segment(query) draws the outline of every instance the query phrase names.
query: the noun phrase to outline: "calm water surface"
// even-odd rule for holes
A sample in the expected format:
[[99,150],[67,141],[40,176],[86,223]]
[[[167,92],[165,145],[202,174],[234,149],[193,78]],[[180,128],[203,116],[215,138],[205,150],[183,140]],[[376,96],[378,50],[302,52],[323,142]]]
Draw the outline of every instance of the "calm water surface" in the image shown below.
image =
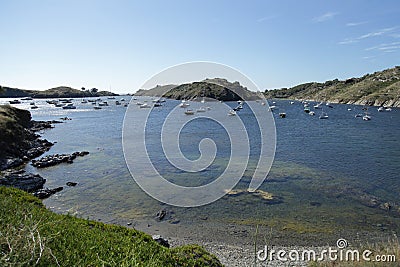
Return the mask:
[[[64,153],[86,150],[91,153],[87,156],[76,159],[72,165],[63,164],[45,169],[36,169],[31,166],[25,168],[47,178],[46,187],[64,186],[64,190],[44,202],[49,208],[62,213],[68,212],[86,218],[98,219],[107,222],[125,224],[132,221],[139,229],[150,232],[159,231],[178,237],[188,232],[167,232],[174,227],[189,229],[219,229],[225,225],[253,227],[258,224],[292,236],[333,235],[337,232],[352,233],[365,231],[386,234],[399,232],[400,221],[396,212],[368,207],[363,202],[364,196],[373,197],[383,202],[400,204],[400,177],[399,173],[400,159],[400,110],[395,108],[390,112],[378,112],[375,107],[369,109],[372,121],[364,121],[353,116],[362,112],[361,106],[347,105],[333,105],[334,108],[323,107],[330,117],[326,120],[319,119],[320,110],[316,110],[316,117],[304,113],[301,102],[276,101],[277,109],[274,113],[277,135],[277,146],[275,160],[267,179],[260,188],[275,195],[279,201],[269,203],[259,197],[251,195],[226,196],[212,204],[197,208],[184,208],[168,207],[146,195],[134,182],[126,166],[122,150],[122,125],[126,108],[113,104],[114,100],[108,100],[111,105],[100,110],[94,110],[91,104],[81,104],[79,100],[74,100],[78,108],[74,110],[65,110],[51,106],[43,100],[35,100],[38,110],[30,110],[34,120],[55,120],[66,116],[72,119],[43,132],[42,136],[55,144],[47,154]],[[203,138],[208,137],[214,140],[218,148],[217,158],[207,171],[193,174],[184,173],[170,166],[162,153],[159,130],[167,112],[180,102],[168,100],[163,106],[152,111],[152,124],[148,125],[147,142],[150,156],[159,171],[178,184],[194,186],[207,183],[222,172],[229,156],[230,146],[227,134],[221,126],[209,120],[200,119],[188,124],[182,131],[180,142],[184,156],[195,160],[199,155],[197,143]],[[238,114],[246,124],[251,141],[251,156],[248,169],[236,188],[247,188],[256,160],[260,141],[258,127],[250,127],[254,120],[247,106]],[[157,222],[154,218],[157,211],[166,208],[171,214],[166,222]],[[67,181],[74,181],[80,183],[75,187],[65,187]],[[220,103],[206,103],[215,111]],[[241,237],[251,242],[251,231]],[[29,109],[29,100],[17,107]],[[287,117],[283,119],[278,117],[278,112],[286,112]],[[136,107],[139,117],[142,110]],[[201,103],[192,103],[193,108]],[[228,103],[234,107],[237,103]]]

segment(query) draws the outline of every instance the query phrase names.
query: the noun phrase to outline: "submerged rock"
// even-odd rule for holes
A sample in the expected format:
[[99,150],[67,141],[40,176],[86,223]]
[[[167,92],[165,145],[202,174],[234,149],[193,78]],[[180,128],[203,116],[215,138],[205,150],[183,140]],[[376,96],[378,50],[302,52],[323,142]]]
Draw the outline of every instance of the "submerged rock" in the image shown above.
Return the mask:
[[282,203],[283,201],[281,197],[276,196],[271,193],[261,190],[250,191],[245,189],[235,189],[231,190],[226,190],[226,195],[231,196],[249,195],[253,195],[254,196],[259,197],[267,201],[268,201],[269,204],[275,204]]
[[53,166],[62,163],[73,163],[73,160],[78,156],[84,156],[90,153],[87,151],[83,151],[81,152],[75,152],[71,154],[59,154],[49,155],[41,158],[37,160],[32,160],[32,161],[31,165],[38,168],[43,168]]
[[15,187],[28,192],[32,192],[43,188],[43,186],[45,183],[46,179],[45,179],[38,174],[35,174],[29,173],[24,170],[12,170],[10,171],[6,171],[3,176],[3,177],[0,178],[0,185],[7,186]]
[[165,217],[167,214],[167,210],[163,209],[159,211],[158,211],[156,215],[157,220],[162,221]]

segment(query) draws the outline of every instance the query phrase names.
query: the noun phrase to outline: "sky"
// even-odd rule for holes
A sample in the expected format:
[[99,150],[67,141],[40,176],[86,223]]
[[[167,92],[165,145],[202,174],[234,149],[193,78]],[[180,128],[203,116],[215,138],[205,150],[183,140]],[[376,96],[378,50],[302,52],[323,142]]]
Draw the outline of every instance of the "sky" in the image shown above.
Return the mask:
[[37,0],[0,0],[0,85],[24,89],[43,90],[59,86],[95,88],[121,93],[132,93],[141,88],[145,81],[166,68],[186,62],[201,61],[215,62],[233,67],[251,79],[261,90],[288,87],[311,81],[322,82],[327,80],[351,78],[400,65],[400,1],[392,0],[276,1],[192,0],[144,1]]

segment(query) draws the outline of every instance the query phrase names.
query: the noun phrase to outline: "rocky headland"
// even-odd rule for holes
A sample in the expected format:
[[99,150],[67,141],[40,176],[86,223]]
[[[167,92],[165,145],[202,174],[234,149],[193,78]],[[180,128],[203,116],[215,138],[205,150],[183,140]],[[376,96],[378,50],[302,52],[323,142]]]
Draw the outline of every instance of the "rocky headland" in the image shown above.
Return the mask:
[[[62,121],[36,121],[32,120],[30,112],[6,105],[0,106],[0,131],[2,134],[0,137],[0,145],[2,149],[0,151],[0,185],[14,187],[33,194],[42,199],[62,190],[62,187],[52,189],[44,188],[46,180],[38,174],[26,172],[22,167],[31,161],[33,166],[40,168],[50,167],[62,163],[72,163],[77,156],[84,156],[90,153],[86,151],[76,152],[69,154],[58,154],[45,156],[39,159],[35,159],[49,150],[53,144],[47,140],[42,138],[37,132],[53,128],[55,123],[62,123]],[[67,186],[75,186],[76,182],[68,182]]]

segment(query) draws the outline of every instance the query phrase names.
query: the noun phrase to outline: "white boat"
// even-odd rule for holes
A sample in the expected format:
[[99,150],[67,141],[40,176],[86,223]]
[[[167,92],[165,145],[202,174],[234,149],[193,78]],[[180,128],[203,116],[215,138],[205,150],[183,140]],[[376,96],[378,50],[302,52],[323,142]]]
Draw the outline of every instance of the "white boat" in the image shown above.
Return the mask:
[[365,115],[361,118],[363,118],[363,120],[367,121],[371,120],[371,117],[369,115]]
[[291,101],[290,103],[291,105],[294,104],[294,101]]
[[328,114],[324,112],[323,111],[319,117],[319,119],[328,119]]
[[346,109],[349,111],[352,111],[352,109],[350,108]]
[[201,107],[195,111],[199,112],[206,112],[206,108],[202,107]]
[[31,97],[26,97],[24,98],[20,99],[22,100],[33,100],[33,98]]
[[362,117],[363,115],[359,113],[355,115],[355,118]]
[[365,121],[367,121],[371,120],[371,116],[368,115],[368,107],[364,107],[363,110],[365,110],[365,115],[361,118]]
[[75,106],[71,103],[68,104],[62,107],[64,109],[76,109],[76,106]]
[[182,108],[186,108],[191,105],[185,102],[183,102],[178,106]]
[[389,107],[388,107],[384,109],[386,110],[384,111],[388,111],[389,112],[393,110]]
[[236,115],[236,111],[232,110],[231,109],[228,113],[228,116],[235,116]]
[[150,108],[150,105],[146,104],[148,103],[143,103],[145,104],[140,105],[140,108]]
[[191,109],[187,109],[187,111],[186,109],[184,113],[187,115],[193,115],[196,113]]
[[104,101],[105,102],[98,103],[99,106],[108,106],[108,102]]
[[324,102],[321,102],[319,103],[315,105],[314,104],[314,109],[319,109],[320,107],[323,103]]
[[201,101],[201,103],[205,103],[205,98],[203,97]]
[[382,112],[385,111],[384,107],[380,107],[376,110],[378,110],[378,112]]
[[277,107],[273,105],[274,106],[271,106],[269,107],[269,111],[272,111]]
[[315,112],[313,111],[309,111],[309,115],[312,116],[316,115],[315,114]]
[[84,104],[89,102],[85,99],[82,99],[81,103]]
[[144,104],[140,102],[139,102],[138,102],[135,104],[140,106]]

